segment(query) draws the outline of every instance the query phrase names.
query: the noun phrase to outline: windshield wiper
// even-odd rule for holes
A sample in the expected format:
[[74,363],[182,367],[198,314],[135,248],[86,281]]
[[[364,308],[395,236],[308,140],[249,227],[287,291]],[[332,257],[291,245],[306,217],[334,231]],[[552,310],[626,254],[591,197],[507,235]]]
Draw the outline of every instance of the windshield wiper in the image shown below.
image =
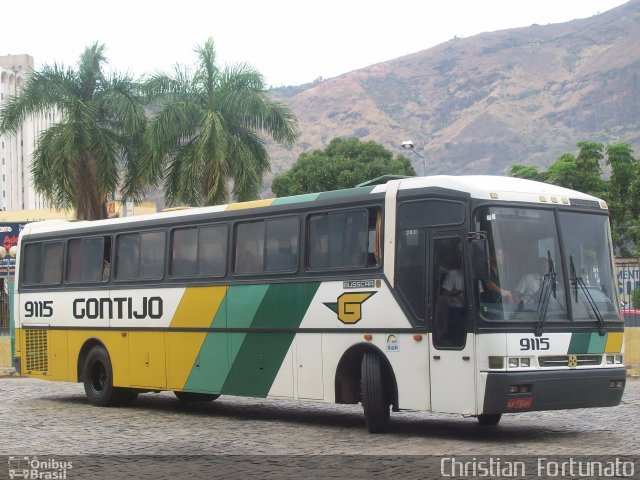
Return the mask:
[[575,302],[578,303],[578,287],[583,294],[586,300],[586,302],[592,311],[598,323],[600,336],[604,336],[606,333],[606,325],[597,305],[582,278],[577,276],[572,255],[570,258],[570,266],[571,280],[574,284],[575,292]]
[[554,263],[551,257],[550,250],[547,251],[548,263],[548,272],[544,275],[539,302],[538,301],[537,320],[534,332],[535,336],[542,336],[542,327],[546,319],[547,312],[551,295],[552,292],[555,299],[556,297],[556,277]]

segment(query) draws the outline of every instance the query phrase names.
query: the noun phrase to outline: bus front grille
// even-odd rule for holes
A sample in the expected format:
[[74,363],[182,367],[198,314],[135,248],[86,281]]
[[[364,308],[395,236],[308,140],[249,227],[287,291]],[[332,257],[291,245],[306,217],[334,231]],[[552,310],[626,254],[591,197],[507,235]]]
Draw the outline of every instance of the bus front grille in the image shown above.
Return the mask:
[[48,371],[48,334],[47,330],[42,330],[36,329],[34,330],[25,330],[26,348],[25,347],[26,359],[26,369],[27,373],[41,373],[46,374]]
[[539,357],[539,365],[544,368],[561,367],[565,367],[570,366],[574,367],[587,366],[594,366],[602,364],[602,355],[560,355],[558,356],[543,356]]

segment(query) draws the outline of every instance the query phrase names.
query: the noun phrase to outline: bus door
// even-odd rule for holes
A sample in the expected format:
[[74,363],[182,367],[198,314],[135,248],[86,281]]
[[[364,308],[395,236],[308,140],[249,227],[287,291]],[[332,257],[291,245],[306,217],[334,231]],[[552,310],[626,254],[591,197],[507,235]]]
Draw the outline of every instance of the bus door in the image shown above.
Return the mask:
[[428,285],[428,322],[430,334],[430,370],[431,410],[452,413],[475,414],[475,356],[474,341],[467,335],[474,330],[469,313],[470,284],[465,263],[468,246],[468,241],[464,232],[437,232],[429,233],[430,247],[430,263]]

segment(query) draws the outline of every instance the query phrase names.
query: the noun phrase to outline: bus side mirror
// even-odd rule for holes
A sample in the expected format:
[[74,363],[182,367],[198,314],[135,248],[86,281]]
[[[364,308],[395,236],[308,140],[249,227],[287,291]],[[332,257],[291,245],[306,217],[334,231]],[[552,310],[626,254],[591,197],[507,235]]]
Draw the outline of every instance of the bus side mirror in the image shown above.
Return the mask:
[[490,267],[488,251],[488,243],[486,238],[475,238],[471,240],[471,255],[474,280],[479,281],[489,280],[490,276]]

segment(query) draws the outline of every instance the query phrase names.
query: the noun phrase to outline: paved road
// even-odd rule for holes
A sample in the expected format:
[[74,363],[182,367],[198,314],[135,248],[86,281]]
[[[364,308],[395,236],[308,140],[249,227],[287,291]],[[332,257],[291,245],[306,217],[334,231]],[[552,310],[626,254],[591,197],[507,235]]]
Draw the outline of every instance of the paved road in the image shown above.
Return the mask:
[[[596,459],[609,455],[637,455],[640,450],[640,380],[629,379],[621,406],[614,408],[504,415],[498,427],[480,428],[475,419],[453,415],[407,412],[392,414],[392,429],[387,435],[372,435],[366,432],[361,407],[233,397],[222,397],[212,403],[184,405],[178,402],[171,393],[143,394],[133,406],[126,408],[99,408],[88,405],[81,384],[54,383],[22,378],[0,378],[0,455],[56,455],[60,458],[81,455],[306,455],[305,466],[319,455],[382,455],[396,458],[401,455],[433,456],[470,455],[476,456],[535,455],[588,455]],[[395,467],[391,464],[380,471],[381,476],[389,477]],[[264,471],[259,469],[256,478],[263,477]],[[5,472],[0,464],[0,476]],[[161,478],[160,471],[153,478]]]

